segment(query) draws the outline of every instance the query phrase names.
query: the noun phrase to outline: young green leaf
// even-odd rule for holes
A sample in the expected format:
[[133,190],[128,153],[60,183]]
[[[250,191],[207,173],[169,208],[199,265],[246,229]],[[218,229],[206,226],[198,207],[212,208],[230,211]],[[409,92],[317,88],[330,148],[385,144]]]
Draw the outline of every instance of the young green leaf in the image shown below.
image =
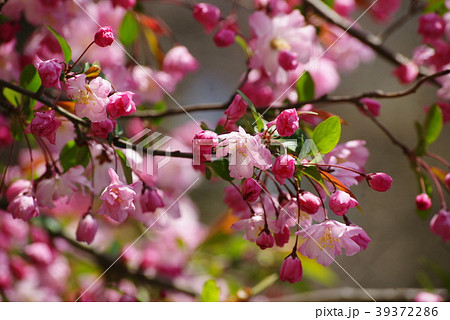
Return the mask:
[[128,11],[125,15],[123,19],[119,28],[119,40],[125,45],[130,45],[134,43],[137,39],[139,31],[139,23],[136,18],[132,11]]
[[41,85],[41,80],[37,71],[35,67],[31,64],[25,66],[20,76],[20,84],[23,88],[33,92],[37,92]]
[[312,136],[314,142],[317,148],[321,154],[325,154],[333,150],[338,143],[340,138],[341,132],[341,126],[339,117],[333,116],[320,123],[315,129]]
[[115,149],[115,151],[120,160],[124,173],[126,180],[127,184],[132,184],[132,172],[130,166],[126,157],[122,150],[118,149]]
[[66,40],[61,36],[58,32],[48,25],[47,26],[47,27],[51,33],[55,36],[62,50],[64,57],[66,63],[67,63],[71,60],[72,56],[72,51]]
[[228,167],[229,163],[227,159],[221,159],[213,162],[209,163],[210,166],[214,171],[217,175],[226,181],[231,181],[234,179],[230,176],[230,172]]
[[443,126],[443,117],[442,112],[439,106],[433,105],[429,110],[427,116],[424,127],[424,135],[426,144],[429,145],[435,141],[438,138]]
[[80,145],[82,146],[77,145],[75,141],[71,140],[64,146],[60,153],[60,157],[59,159],[65,173],[69,169],[77,165],[81,165],[85,167],[89,164],[90,158],[90,154],[89,149],[87,145]]
[[298,95],[298,102],[300,102],[314,99],[315,95],[315,85],[313,80],[309,72],[305,72],[300,78],[297,82],[296,86],[296,90]]
[[204,302],[218,302],[220,297],[220,289],[217,285],[214,279],[210,279],[205,282],[203,288],[201,295],[201,301]]
[[21,103],[22,97],[19,93],[6,87],[3,90],[3,94],[4,96],[8,101],[10,103],[14,106],[16,107]]
[[256,108],[249,98],[241,91],[239,90],[237,90],[238,93],[244,100],[248,105],[255,120],[258,130],[258,132],[262,132],[265,128],[265,125],[261,115],[256,109]]

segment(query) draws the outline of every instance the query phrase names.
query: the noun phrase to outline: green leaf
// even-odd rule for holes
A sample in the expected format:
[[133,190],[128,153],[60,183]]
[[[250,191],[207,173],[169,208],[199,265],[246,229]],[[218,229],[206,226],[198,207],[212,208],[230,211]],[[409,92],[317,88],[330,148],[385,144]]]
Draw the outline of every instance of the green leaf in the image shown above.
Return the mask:
[[119,40],[125,45],[130,45],[134,43],[137,39],[139,30],[139,23],[136,18],[132,11],[128,11],[125,15],[123,19],[119,28]]
[[298,102],[313,100],[315,96],[315,85],[313,80],[309,72],[305,72],[300,78],[297,82],[296,86],[296,90],[298,95]]
[[229,166],[229,162],[228,160],[224,158],[210,163],[205,163],[208,165],[212,168],[217,175],[226,181],[232,181],[233,179],[230,175]]
[[435,141],[438,138],[443,126],[443,117],[442,112],[439,106],[433,105],[429,110],[425,121],[424,128],[424,136],[426,144],[429,145]]
[[333,150],[338,143],[340,138],[341,132],[341,126],[339,117],[335,116],[332,116],[319,124],[315,129],[312,136],[314,142],[317,148],[321,154],[325,154]]
[[236,44],[237,42],[247,56],[248,57],[250,57],[252,52],[247,43],[245,39],[238,35],[236,35],[235,38]]
[[311,179],[320,185],[327,194],[329,195],[329,191],[325,184],[324,183],[322,176],[319,171],[317,167],[318,166],[305,166],[298,176],[299,180],[301,180],[301,174],[303,174]]
[[31,64],[30,64],[26,66],[25,67],[21,73],[20,78],[20,84],[23,88],[33,92],[37,92],[41,85],[41,80],[37,71],[35,67]]
[[6,99],[14,106],[17,107],[21,102],[21,94],[13,90],[6,87],[3,90],[3,94]]
[[422,156],[424,153],[425,155],[426,148],[426,144],[424,136],[424,130],[422,126],[419,122],[415,121],[415,126],[417,134],[418,142],[416,147],[415,152],[417,156]]
[[71,60],[72,56],[72,51],[66,40],[61,36],[58,32],[48,25],[47,26],[47,27],[51,33],[55,36],[62,50],[64,57],[66,63],[67,63]]
[[69,169],[77,165],[81,165],[86,168],[90,160],[90,154],[89,149],[87,145],[78,146],[74,140],[67,143],[63,148],[60,153],[60,157],[59,159],[65,173]]
[[214,279],[210,279],[205,282],[203,288],[201,295],[201,301],[204,302],[218,302],[220,297],[220,289],[217,285]]
[[256,109],[256,108],[249,98],[241,91],[239,90],[237,90],[238,93],[244,100],[248,105],[255,120],[258,130],[258,132],[262,132],[265,128],[265,125],[261,115]]
[[115,151],[119,158],[121,162],[122,168],[123,169],[127,184],[132,184],[132,174],[131,167],[128,163],[128,161],[124,153],[119,149],[115,149]]
[[324,3],[331,8],[333,8],[334,2],[334,0],[323,0]]

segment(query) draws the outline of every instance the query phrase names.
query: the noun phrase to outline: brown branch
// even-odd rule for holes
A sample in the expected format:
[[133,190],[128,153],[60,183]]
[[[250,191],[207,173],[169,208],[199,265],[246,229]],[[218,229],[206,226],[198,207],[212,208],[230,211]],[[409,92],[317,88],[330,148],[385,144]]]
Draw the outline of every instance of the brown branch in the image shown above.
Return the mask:
[[[308,104],[323,104],[346,103],[354,103],[363,98],[376,98],[380,99],[397,98],[403,97],[412,94],[416,93],[419,88],[425,83],[445,75],[450,74],[450,70],[445,70],[427,76],[423,76],[411,87],[404,90],[392,92],[386,92],[379,90],[354,95],[342,96],[323,96],[319,98],[281,106],[274,106],[269,109],[282,110],[292,108],[299,108]],[[162,112],[155,112],[151,110],[145,111],[138,111],[130,116],[145,118],[155,118],[176,115],[184,113],[186,111],[190,113],[202,111],[217,110],[221,110],[226,109],[228,102],[223,104],[209,104],[189,106],[185,108],[185,111],[180,109],[172,109]],[[269,105],[262,107],[258,107],[261,109],[268,109]]]
[[[359,288],[349,287],[341,287],[343,288],[323,289],[303,293],[285,296],[278,298],[272,298],[271,301],[291,301],[314,302],[320,301],[323,302],[342,302],[346,301],[359,302],[369,302],[373,301],[370,297]],[[419,288],[366,288],[367,292],[378,302],[388,302],[413,301],[416,295],[426,290]],[[435,289],[434,293],[441,295],[445,300],[448,294],[447,290],[443,289]]]
[[[351,28],[351,22],[343,18],[323,2],[319,0],[305,0],[306,4],[313,8],[315,12],[327,21],[335,25],[344,30],[349,34],[371,48],[386,60],[396,65],[402,65],[411,61],[408,58],[400,53],[392,51],[383,45],[383,41],[378,37],[361,29]],[[425,68],[421,68],[420,75],[425,76],[430,75],[430,71]]]
[[[32,92],[14,84],[6,81],[0,78],[0,87],[6,87],[40,102],[59,113],[70,121],[76,126],[80,125],[86,127],[90,127],[90,122],[85,120],[78,117],[72,113],[56,105],[50,100],[42,96],[38,93]],[[146,151],[149,155],[158,156],[163,156],[181,158],[192,159],[194,154],[178,151],[174,151],[154,150],[150,148],[143,148],[143,151]],[[115,136],[112,141],[115,146],[121,148],[131,148],[135,151],[137,149],[135,145],[121,137]]]
[[61,233],[47,230],[52,238],[61,238],[63,239],[76,249],[93,258],[96,264],[103,269],[107,269],[114,264],[114,266],[109,270],[108,275],[109,279],[116,280],[124,276],[130,278],[138,284],[145,284],[167,290],[171,290],[184,293],[190,296],[196,296],[197,293],[189,289],[180,287],[167,279],[157,278],[151,278],[137,271],[130,270],[124,262],[119,259],[116,263],[114,259],[107,255],[98,252],[85,246]]

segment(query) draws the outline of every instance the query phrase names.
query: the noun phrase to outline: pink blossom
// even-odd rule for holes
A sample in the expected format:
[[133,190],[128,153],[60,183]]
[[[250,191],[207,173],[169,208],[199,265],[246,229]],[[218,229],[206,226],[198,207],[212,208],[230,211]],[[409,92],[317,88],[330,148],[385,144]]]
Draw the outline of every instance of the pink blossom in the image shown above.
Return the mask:
[[127,185],[121,182],[116,172],[111,167],[108,171],[111,181],[109,186],[105,188],[99,199],[103,201],[98,211],[99,215],[105,215],[118,222],[123,222],[129,214],[134,212],[136,208],[134,202],[143,184],[140,181],[131,185]]
[[130,9],[134,7],[136,3],[136,0],[111,0],[114,7],[119,6],[120,6],[126,9]]
[[80,74],[67,80],[66,87],[67,94],[71,99],[76,100],[75,109],[75,114],[82,118],[86,117],[93,121],[102,121],[107,119],[106,106],[109,102],[108,96],[111,90],[111,84],[107,81],[99,77],[95,78],[88,85],[86,82],[86,74]]
[[296,233],[304,238],[305,240],[299,248],[299,252],[312,259],[317,258],[317,262],[325,266],[329,265],[333,262],[335,257],[342,254],[342,249],[345,249],[345,254],[349,256],[353,255],[366,248],[366,242],[361,242],[359,239],[355,238],[362,234],[366,235],[363,229],[357,226],[347,226],[339,222],[332,220],[327,220],[319,224],[315,224]]
[[430,198],[426,193],[422,193],[418,195],[417,195],[415,199],[417,209],[420,210],[424,211],[430,209],[432,205],[432,203]]
[[377,117],[381,114],[380,113],[381,104],[377,101],[373,99],[369,98],[363,98],[360,100],[367,108],[368,112],[375,117]]
[[216,33],[213,39],[215,44],[219,47],[226,47],[232,45],[235,41],[235,39],[236,33],[232,30],[228,28],[223,28]]
[[205,167],[204,162],[211,160],[213,151],[217,146],[219,142],[217,134],[215,132],[207,130],[203,130],[197,133],[196,133],[193,139],[193,150],[194,158],[193,167],[198,170],[205,172]]
[[278,247],[282,247],[287,243],[289,242],[290,238],[290,230],[288,226],[286,225],[284,225],[279,232],[274,234],[274,236],[275,242]]
[[300,194],[299,201],[301,210],[306,212],[307,213],[312,215],[317,213],[321,205],[321,203],[320,198],[311,193],[311,192],[306,191],[301,193]]
[[108,26],[100,28],[95,34],[94,39],[95,44],[96,44],[101,47],[106,47],[111,45],[114,41],[114,36],[112,28],[109,26]]
[[42,86],[49,88],[53,87],[61,89],[60,77],[62,70],[62,66],[57,59],[47,60],[48,61],[43,61],[36,56],[35,59],[35,65],[42,82]]
[[14,201],[13,200],[13,199],[20,195],[22,195],[31,191],[32,187],[31,181],[27,180],[19,179],[12,183],[9,187],[6,192],[6,197],[8,202]]
[[27,255],[37,264],[44,265],[46,266],[50,264],[54,261],[54,255],[51,249],[46,243],[40,242],[36,242],[26,246],[24,250]]
[[291,179],[295,171],[296,165],[296,159],[289,155],[283,155],[279,157],[275,160],[275,161],[272,168],[272,171],[276,179],[280,184],[284,184],[285,183],[285,179]]
[[140,199],[140,201],[143,212],[155,212],[156,208],[161,208],[165,206],[162,195],[162,191],[160,190],[154,189],[150,189],[146,188]]
[[25,132],[33,134],[47,139],[50,143],[55,144],[56,135],[56,131],[61,124],[61,121],[55,119],[55,110],[51,110],[47,112],[35,112],[34,114],[35,116],[28,127],[26,128]]
[[17,34],[20,29],[20,24],[16,21],[7,21],[0,24],[0,44],[5,43],[7,43],[14,39],[15,35]]
[[85,242],[90,245],[93,241],[97,232],[98,226],[97,220],[90,214],[86,214],[85,216],[80,219],[76,232],[76,240],[80,242]]
[[445,20],[441,18],[438,14],[433,12],[422,15],[419,19],[418,33],[422,35],[424,39],[424,42],[428,42],[440,38],[444,35],[445,31]]
[[240,192],[235,188],[231,186],[226,188],[225,187],[224,194],[225,194],[224,203],[233,210],[233,214],[240,218],[245,219],[250,217],[250,211],[249,207],[245,201],[244,201],[242,196]]
[[220,142],[216,149],[216,156],[219,158],[229,155],[229,164],[230,176],[237,179],[250,178],[253,176],[253,169],[256,167],[262,170],[268,170],[271,166],[271,152],[262,144],[259,136],[252,136],[246,133],[243,128],[239,127],[239,131],[227,134],[223,134],[218,136]]
[[263,230],[264,226],[264,218],[262,213],[258,213],[248,218],[244,219],[235,222],[230,229],[238,231],[245,230],[245,234],[244,238],[252,242],[256,242],[258,237]]
[[283,262],[280,271],[280,277],[281,281],[287,281],[291,283],[300,282],[302,279],[303,273],[302,264],[300,260],[295,254],[295,256],[289,255]]
[[28,194],[24,194],[16,197],[10,202],[7,208],[7,211],[10,212],[15,219],[21,219],[27,222],[31,218],[39,216],[39,210],[38,205],[36,199],[32,195]]
[[370,187],[375,190],[380,192],[384,192],[390,189],[391,185],[392,185],[393,179],[388,175],[384,173],[371,173],[366,176],[366,179]]
[[442,296],[439,295],[434,293],[422,291],[417,294],[414,299],[414,302],[442,302],[443,300]]
[[259,235],[256,240],[256,244],[261,248],[259,249],[266,250],[264,249],[270,248],[274,246],[274,239],[270,232],[265,230],[263,230]]
[[367,234],[363,229],[358,227],[359,229],[359,233],[356,235],[351,237],[351,238],[354,242],[360,246],[361,250],[365,250],[368,246],[368,245],[371,240],[369,236]]
[[[366,142],[362,140],[351,140],[344,143],[338,145],[329,153],[324,157],[324,162],[331,164],[338,164],[345,167],[345,163],[351,163],[355,165],[355,169],[361,172],[365,172],[364,168],[368,159],[369,155],[369,150],[365,146]],[[333,174],[334,175],[340,171],[336,170]],[[351,184],[344,183],[348,186]]]
[[358,205],[358,202],[347,193],[343,191],[337,190],[337,191],[333,193],[330,197],[329,204],[330,209],[336,214],[341,216],[347,213],[348,210]]
[[258,198],[260,194],[262,189],[260,185],[255,179],[251,178],[247,179],[246,179],[242,185],[242,196],[245,201],[251,202],[255,202]]
[[288,50],[298,55],[298,62],[304,64],[310,59],[316,33],[313,26],[305,26],[305,21],[299,10],[294,10],[288,14],[281,13],[274,17],[270,17],[261,11],[257,11],[250,16],[249,22],[253,37],[250,42],[250,46],[254,53],[250,61],[251,68],[263,68],[264,70],[274,83],[279,84],[288,82],[288,76],[287,71],[280,67],[278,60],[279,53],[284,50]]
[[278,62],[283,69],[287,71],[294,70],[298,67],[298,55],[294,52],[286,50],[283,50],[279,53],[278,58]]
[[324,57],[323,57],[318,60],[312,60],[316,62],[310,66],[309,73],[310,73],[315,85],[315,97],[320,97],[333,91],[336,89],[340,81],[340,77],[337,68],[336,63]]
[[205,3],[199,3],[194,6],[193,12],[193,16],[204,28],[205,32],[210,33],[219,23],[220,16],[220,12],[219,8],[213,5]]
[[185,46],[178,45],[169,50],[165,56],[163,62],[163,67],[162,67],[164,71],[173,74],[178,74],[181,79],[187,73],[195,71],[199,68],[199,64],[197,60],[193,57]]
[[71,168],[62,174],[56,174],[51,178],[41,180],[38,184],[36,190],[36,197],[39,205],[51,208],[55,208],[54,201],[55,201],[63,197],[67,197],[67,203],[74,192],[84,188],[91,189],[91,184],[83,174],[85,169],[79,165]]
[[289,109],[281,112],[277,117],[275,121],[276,123],[277,132],[278,132],[280,136],[286,137],[291,136],[298,130],[299,126],[299,118],[296,109]]
[[233,123],[235,123],[236,122],[246,114],[248,105],[246,101],[238,94],[236,94],[232,102],[229,106],[225,112],[226,117],[227,115],[227,120]]
[[419,74],[419,69],[417,65],[413,62],[409,62],[398,67],[393,71],[393,75],[397,77],[400,83],[405,84],[411,83],[412,82],[416,79]]
[[443,239],[444,243],[450,241],[450,211],[444,210],[446,209],[441,209],[438,214],[435,214],[432,218],[430,222],[430,228],[433,233],[439,236]]
[[108,119],[101,121],[95,121],[91,123],[90,130],[91,134],[96,137],[105,139],[107,138],[109,133],[113,133],[115,127],[117,122],[108,118]]
[[162,88],[169,93],[173,93],[179,80],[179,76],[176,73],[174,74],[163,71],[156,71],[147,67],[139,66],[135,66],[132,70],[132,80],[136,87],[136,103],[140,104],[142,101],[146,101],[154,103],[163,99],[165,93]]
[[136,108],[135,104],[133,100],[134,93],[128,91],[125,92],[117,92],[113,94],[113,95],[109,97],[109,102],[106,106],[109,115],[111,119],[115,119],[120,117],[129,115],[135,112]]

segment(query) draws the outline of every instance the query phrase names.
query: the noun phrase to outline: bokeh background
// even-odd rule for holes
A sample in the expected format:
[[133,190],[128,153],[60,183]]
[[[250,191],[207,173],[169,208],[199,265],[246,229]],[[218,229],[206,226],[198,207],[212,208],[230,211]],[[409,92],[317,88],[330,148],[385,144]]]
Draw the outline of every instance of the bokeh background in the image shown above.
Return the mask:
[[[349,124],[343,127],[342,140],[365,139],[371,154],[367,166],[367,172],[382,171],[391,175],[394,180],[393,187],[386,193],[376,193],[364,184],[353,188],[363,209],[364,215],[355,210],[350,213],[350,219],[365,228],[372,239],[368,249],[352,257],[341,256],[336,259],[363,287],[372,288],[425,287],[442,287],[449,282],[450,262],[450,248],[429,231],[429,218],[425,221],[416,215],[414,199],[418,191],[415,176],[406,158],[371,121],[350,105],[342,104],[327,108],[345,119]],[[200,26],[193,21],[190,12],[182,8],[147,2],[147,12],[161,17],[170,27],[180,43],[188,47],[190,51],[201,63],[200,71],[188,76],[180,85],[174,97],[184,106],[201,103],[224,103],[232,95],[245,69],[245,56],[237,44],[227,48],[217,48],[209,35],[205,35]],[[383,101],[380,119],[398,139],[411,147],[415,146],[416,140],[414,121],[423,121],[425,115],[424,107],[434,103],[436,87],[424,86],[415,94],[407,97]],[[393,91],[404,89],[391,74],[395,66],[377,56],[371,63],[362,65],[353,73],[342,76],[341,84],[334,94],[338,95],[353,94],[378,89]],[[202,212],[202,220],[206,223],[212,223],[226,208],[222,201],[224,184],[207,182],[191,194]],[[417,31],[417,16],[396,31],[386,42],[387,46],[410,57],[414,48],[421,44]],[[430,149],[450,159],[450,128],[446,126],[437,142]],[[334,263],[332,268],[339,277],[332,285],[356,287],[356,283]],[[214,125],[221,115],[222,111],[192,114],[196,119]],[[376,34],[382,31],[382,25],[376,24],[367,16],[360,19],[360,26]],[[162,126],[169,129],[191,120],[184,114],[165,121]],[[252,12],[244,5],[239,7],[239,17],[244,33],[249,33],[244,19]],[[231,1],[209,1],[229,13],[231,7]],[[403,1],[403,8],[396,15],[401,16],[407,9],[408,1]],[[436,204],[431,211],[436,212],[440,209]],[[169,102],[170,107],[177,108]]]

